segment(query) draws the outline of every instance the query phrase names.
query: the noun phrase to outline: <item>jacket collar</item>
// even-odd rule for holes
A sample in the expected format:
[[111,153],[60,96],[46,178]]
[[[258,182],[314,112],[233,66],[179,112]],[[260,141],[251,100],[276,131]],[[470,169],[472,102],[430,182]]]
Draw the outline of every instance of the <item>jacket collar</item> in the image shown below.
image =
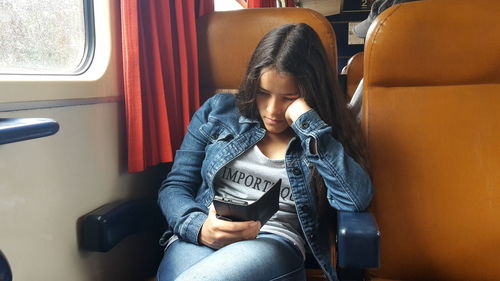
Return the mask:
[[260,121],[255,119],[251,119],[243,116],[240,116],[239,119],[239,123],[245,123],[256,124],[260,124]]

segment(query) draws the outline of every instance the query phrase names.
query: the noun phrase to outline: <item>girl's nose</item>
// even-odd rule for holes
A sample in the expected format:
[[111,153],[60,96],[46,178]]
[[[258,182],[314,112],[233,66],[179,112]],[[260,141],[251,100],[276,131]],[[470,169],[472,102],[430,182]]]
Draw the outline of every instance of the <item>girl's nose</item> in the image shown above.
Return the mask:
[[267,111],[274,116],[278,114],[281,110],[280,104],[276,98],[272,97],[273,98],[270,98],[268,103],[267,106]]

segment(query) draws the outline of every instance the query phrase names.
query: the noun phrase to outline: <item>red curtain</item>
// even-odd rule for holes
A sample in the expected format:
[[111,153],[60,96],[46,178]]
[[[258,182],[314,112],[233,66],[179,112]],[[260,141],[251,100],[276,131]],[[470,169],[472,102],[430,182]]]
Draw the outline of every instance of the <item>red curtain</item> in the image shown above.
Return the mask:
[[160,163],[172,161],[175,150],[179,147],[192,114],[199,106],[197,45],[195,19],[203,14],[213,11],[213,0],[121,0],[122,48],[128,148],[128,172],[140,172],[146,168]]

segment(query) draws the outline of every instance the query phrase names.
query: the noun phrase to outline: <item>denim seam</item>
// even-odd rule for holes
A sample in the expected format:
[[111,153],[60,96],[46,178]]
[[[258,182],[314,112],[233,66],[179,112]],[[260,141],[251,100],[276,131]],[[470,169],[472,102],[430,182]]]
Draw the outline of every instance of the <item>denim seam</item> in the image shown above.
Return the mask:
[[349,186],[338,172],[336,168],[328,161],[324,161],[328,167],[333,173],[334,175],[338,180],[340,186],[345,192],[349,197],[354,204],[354,206],[358,211],[361,210],[360,205],[358,198],[356,198],[349,188]]
[[[319,149],[319,145],[317,145],[318,147],[317,156],[319,159],[319,161],[321,161],[333,172],[334,176],[338,179],[340,186],[350,198],[350,199],[354,204],[356,210],[361,210],[360,205],[358,198],[357,199],[348,187],[350,187],[349,186],[344,179],[340,174],[333,164],[329,161],[325,161],[325,155],[323,155]],[[311,132],[311,137],[315,139],[317,143],[319,137],[315,132]]]
[[296,269],[292,271],[286,273],[282,275],[272,279],[269,281],[276,281],[283,280],[285,278],[289,277],[293,274],[298,272],[302,270],[305,270],[303,264]]

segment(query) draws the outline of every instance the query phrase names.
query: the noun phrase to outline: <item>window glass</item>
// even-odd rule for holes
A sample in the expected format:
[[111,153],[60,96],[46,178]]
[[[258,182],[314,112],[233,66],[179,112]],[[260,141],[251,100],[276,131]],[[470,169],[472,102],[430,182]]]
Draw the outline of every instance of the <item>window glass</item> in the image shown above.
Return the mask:
[[87,56],[86,33],[85,5],[86,1],[82,0],[0,0],[0,74],[71,74],[81,71]]
[[243,7],[241,3],[243,0],[237,1],[239,0],[214,0],[214,10],[217,11],[221,11],[236,10],[243,9]]

